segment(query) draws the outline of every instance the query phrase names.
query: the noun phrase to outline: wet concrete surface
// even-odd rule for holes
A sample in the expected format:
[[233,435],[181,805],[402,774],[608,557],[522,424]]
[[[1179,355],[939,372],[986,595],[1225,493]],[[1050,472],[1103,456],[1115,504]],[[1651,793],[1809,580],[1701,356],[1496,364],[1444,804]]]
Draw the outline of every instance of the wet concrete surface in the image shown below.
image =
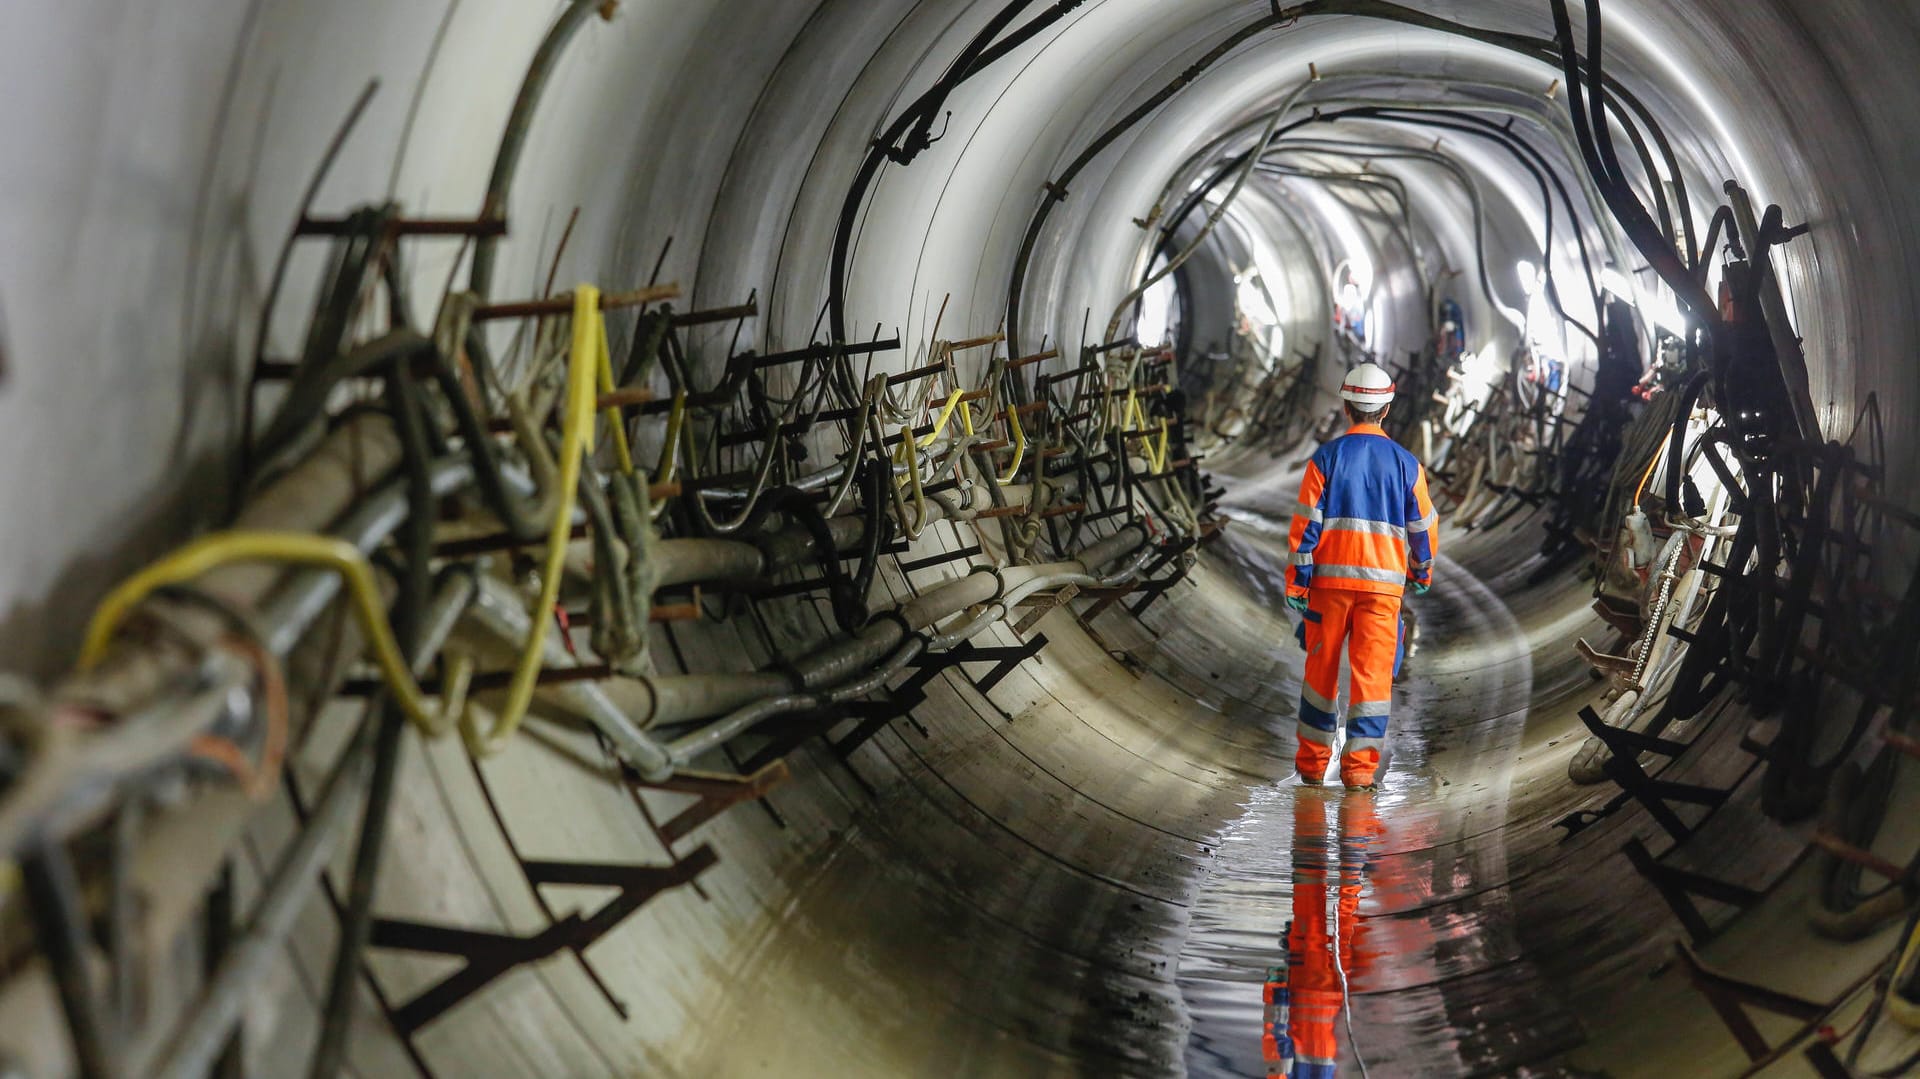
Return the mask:
[[[1574,715],[1598,690],[1570,643],[1600,630],[1580,581],[1540,572],[1538,521],[1521,514],[1491,534],[1445,536],[1434,593],[1408,602],[1419,636],[1397,687],[1381,791],[1302,788],[1290,768],[1302,656],[1280,597],[1290,477],[1261,476],[1228,496],[1234,522],[1184,584],[1138,619],[1118,610],[1051,613],[1039,627],[1051,640],[1037,669],[1017,668],[986,692],[955,678],[965,710],[927,710],[827,773],[874,793],[831,840],[784,874],[782,905],[762,912],[747,942],[723,956],[707,1002],[720,1015],[678,1059],[685,1074],[785,1075],[790,1061],[833,1061],[840,1075],[1269,1075],[1277,1043],[1262,1042],[1270,977],[1292,978],[1323,1006],[1330,965],[1346,978],[1329,1038],[1342,1075],[1583,1075],[1563,1062],[1604,1024],[1605,1009],[1671,958],[1673,919],[1620,853],[1629,837],[1660,845],[1660,833],[1631,808],[1578,830],[1560,826],[1574,812],[1603,810],[1615,790],[1571,786],[1564,769],[1584,733]],[[1703,845],[1693,864],[1762,886],[1793,859],[1736,799],[1705,825],[1740,832],[1739,854]],[[1738,774],[1724,753],[1688,767],[1703,776]]]
[[[1561,796],[1529,809],[1532,828],[1514,832],[1516,786],[1564,787],[1564,757],[1557,782],[1521,773],[1537,704],[1588,699],[1584,668],[1557,663],[1536,671],[1534,647],[1585,622],[1578,588],[1530,598],[1523,615],[1458,560],[1443,558],[1434,594],[1411,604],[1421,634],[1397,690],[1382,790],[1375,795],[1302,788],[1290,773],[1301,655],[1279,598],[1284,541],[1273,506],[1293,499],[1283,480],[1237,491],[1242,514],[1185,585],[1139,620],[1112,611],[1054,631],[1040,679],[1016,672],[988,693],[965,690],[973,716],[930,715],[926,732],[900,726],[850,764],[878,794],[834,840],[786,878],[793,899],[764,919],[752,945],[729,957],[714,999],[761,998],[767,1008],[730,1009],[685,1060],[714,1074],[777,1074],[784,1059],[834,1059],[853,1075],[1267,1074],[1263,990],[1271,968],[1287,964],[1289,922],[1305,932],[1320,906],[1340,923],[1336,895],[1351,900],[1351,923],[1305,935],[1346,944],[1351,1005],[1340,1014],[1338,1055],[1348,1068],[1377,1075],[1555,1074],[1554,1059],[1584,1039],[1558,971],[1536,961],[1516,907],[1515,881],[1554,856]],[[1520,532],[1464,544],[1499,573],[1527,573]],[[1101,663],[1100,650],[1126,659],[1126,676]]]
[[[1443,556],[1433,595],[1409,602],[1420,627],[1419,644],[1396,687],[1386,769],[1378,794],[1306,787],[1289,778],[1253,791],[1245,813],[1224,831],[1218,857],[1199,890],[1178,977],[1194,1023],[1186,1061],[1195,1076],[1263,1075],[1274,1065],[1274,1045],[1262,1041],[1263,985],[1271,968],[1288,969],[1288,926],[1293,926],[1293,974],[1323,986],[1331,948],[1301,959],[1301,937],[1317,944],[1340,941],[1347,992],[1337,1030],[1338,1058],[1357,1074],[1362,1062],[1384,1076],[1501,1073],[1544,1061],[1579,1042],[1579,1028],[1519,945],[1504,832],[1509,791],[1535,688],[1530,644],[1504,602],[1456,561]],[[1275,575],[1285,546],[1272,505],[1280,488],[1266,483],[1249,497],[1217,562],[1272,604],[1284,593]],[[1327,933],[1329,895],[1352,905],[1351,924]],[[1333,903],[1331,922],[1340,926],[1340,902]]]
[[[1583,734],[1574,713],[1599,691],[1570,643],[1598,631],[1585,586],[1565,575],[1536,586],[1538,523],[1521,517],[1487,536],[1445,533],[1436,591],[1409,604],[1420,634],[1397,689],[1382,791],[1304,790],[1290,775],[1302,656],[1280,600],[1281,510],[1294,500],[1289,479],[1257,476],[1234,487],[1229,508],[1237,518],[1184,582],[1138,617],[1117,607],[1052,611],[1032,630],[1049,638],[1037,659],[1000,671],[988,660],[943,669],[926,703],[844,757],[816,738],[789,757],[796,775],[764,804],[725,814],[679,848],[711,842],[723,860],[696,888],[668,892],[587,955],[648,1036],[592,1042],[564,1073],[754,1076],[1266,1076],[1266,986],[1277,967],[1323,994],[1332,957],[1347,980],[1331,1035],[1342,1074],[1384,1076],[1624,1073],[1589,1047],[1621,1044],[1607,1018],[1671,964],[1678,925],[1656,891],[1629,866],[1621,848],[1637,838],[1683,867],[1763,889],[1790,865],[1802,845],[1767,825],[1739,794],[1710,816],[1686,810],[1701,838],[1678,849],[1634,806],[1568,829],[1569,815],[1604,811],[1615,790],[1571,786],[1565,769]],[[555,801],[556,784],[582,785],[578,767],[530,745],[502,765],[496,795],[537,856],[566,828],[595,837],[609,856],[655,861],[662,855],[614,786],[584,816]],[[526,1042],[607,1009],[577,963],[554,961],[449,1016],[422,1038],[427,1053]],[[1753,765],[1738,749],[1742,725],[1719,722],[1669,776],[1726,785]],[[470,905],[476,892],[450,867],[432,890],[417,879],[435,864],[423,856],[394,867],[408,894],[441,894]],[[1018,646],[1024,638],[1003,624],[975,642],[982,647]],[[381,977],[411,986],[427,975],[382,960]],[[467,797],[457,768],[439,797],[450,806]],[[448,808],[423,800],[407,819],[444,820]],[[684,807],[652,798],[652,820]],[[573,756],[597,759],[584,734]],[[478,874],[498,885],[512,865]]]

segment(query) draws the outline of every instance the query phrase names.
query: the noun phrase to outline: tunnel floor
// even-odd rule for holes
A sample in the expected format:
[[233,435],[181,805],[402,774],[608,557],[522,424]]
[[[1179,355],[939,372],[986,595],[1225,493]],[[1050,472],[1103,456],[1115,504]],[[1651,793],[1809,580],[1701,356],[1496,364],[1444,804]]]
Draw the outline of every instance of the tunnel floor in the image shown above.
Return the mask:
[[[908,725],[875,742],[892,775],[854,764],[847,778],[879,795],[787,881],[792,900],[765,918],[696,1008],[716,1013],[681,1065],[691,1074],[776,1074],[792,1060],[834,1061],[843,1074],[1054,1074],[1103,1070],[1125,1074],[1266,1075],[1274,1047],[1262,1043],[1268,981],[1284,967],[1309,998],[1326,979],[1336,941],[1349,999],[1331,1033],[1346,1075],[1587,1074],[1561,1063],[1593,1033],[1593,1010],[1660,965],[1669,941],[1643,931],[1661,902],[1620,853],[1629,836],[1653,836],[1631,812],[1574,830],[1560,823],[1615,792],[1568,785],[1564,768],[1584,735],[1574,712],[1594,695],[1589,671],[1567,645],[1597,627],[1586,588],[1565,574],[1540,575],[1536,522],[1523,515],[1489,534],[1452,536],[1432,595],[1411,604],[1418,634],[1398,686],[1382,790],[1373,794],[1301,787],[1290,767],[1301,658],[1278,586],[1294,477],[1261,473],[1226,499],[1234,523],[1185,588],[1143,618],[1092,617],[1088,635],[1062,628],[1043,655],[1044,684],[1015,670],[989,693],[974,692],[972,724],[918,732]],[[1748,848],[1719,867],[1704,843],[1705,868],[1761,887],[1787,869],[1799,848],[1742,805],[1727,805],[1703,826],[1742,830]],[[1080,682],[1072,672],[1098,670],[1098,648],[1123,660],[1130,684]]]

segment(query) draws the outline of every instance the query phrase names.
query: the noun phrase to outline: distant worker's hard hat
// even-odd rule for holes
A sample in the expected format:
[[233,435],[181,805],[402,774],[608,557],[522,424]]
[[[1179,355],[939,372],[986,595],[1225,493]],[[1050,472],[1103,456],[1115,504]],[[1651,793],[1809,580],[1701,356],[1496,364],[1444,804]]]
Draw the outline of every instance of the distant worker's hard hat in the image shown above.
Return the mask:
[[1392,402],[1395,395],[1395,385],[1391,377],[1384,369],[1373,363],[1364,363],[1350,370],[1341,388],[1340,396],[1345,400],[1359,406],[1362,411],[1372,411]]

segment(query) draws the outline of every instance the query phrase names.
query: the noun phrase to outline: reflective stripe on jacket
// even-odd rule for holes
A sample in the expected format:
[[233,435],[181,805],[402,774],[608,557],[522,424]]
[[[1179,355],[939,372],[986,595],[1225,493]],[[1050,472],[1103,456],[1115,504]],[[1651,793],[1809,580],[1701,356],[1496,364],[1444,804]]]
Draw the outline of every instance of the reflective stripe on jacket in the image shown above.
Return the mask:
[[1313,587],[1398,594],[1409,580],[1429,585],[1437,546],[1437,517],[1429,495],[1425,471],[1415,457],[1373,424],[1356,424],[1343,436],[1325,444],[1309,460],[1289,534],[1291,560],[1287,570],[1287,592],[1298,596]]

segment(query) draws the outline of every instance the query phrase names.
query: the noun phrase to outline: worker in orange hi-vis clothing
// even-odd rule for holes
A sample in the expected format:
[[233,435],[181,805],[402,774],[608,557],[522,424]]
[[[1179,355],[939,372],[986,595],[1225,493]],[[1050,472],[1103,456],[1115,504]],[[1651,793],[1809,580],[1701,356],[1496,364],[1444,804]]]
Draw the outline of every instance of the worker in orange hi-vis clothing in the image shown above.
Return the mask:
[[1303,782],[1319,784],[1325,779],[1338,729],[1337,707],[1342,650],[1347,652],[1350,668],[1347,741],[1340,763],[1340,780],[1351,789],[1373,787],[1389,720],[1392,684],[1402,652],[1400,606],[1407,585],[1420,595],[1429,591],[1437,548],[1437,520],[1422,465],[1380,428],[1395,395],[1393,379],[1379,366],[1365,362],[1349,372],[1340,392],[1352,428],[1316,450],[1307,467],[1289,534],[1292,557],[1286,572],[1286,603],[1304,615],[1306,660],[1297,728],[1296,768]]

